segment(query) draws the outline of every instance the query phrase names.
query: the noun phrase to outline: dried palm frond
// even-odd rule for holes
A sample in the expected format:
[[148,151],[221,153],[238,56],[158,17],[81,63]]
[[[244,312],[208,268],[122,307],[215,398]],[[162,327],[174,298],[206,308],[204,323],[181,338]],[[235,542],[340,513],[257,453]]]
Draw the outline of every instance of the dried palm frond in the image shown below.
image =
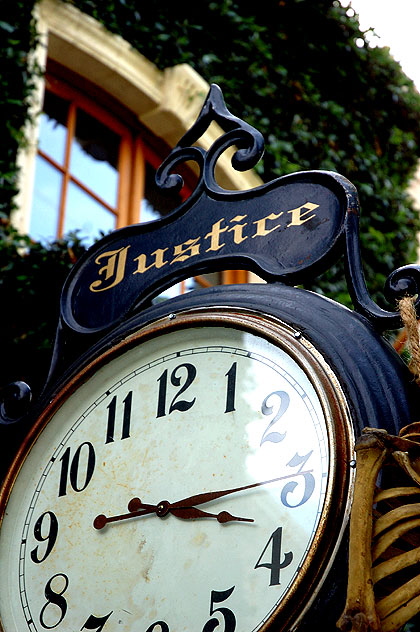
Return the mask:
[[399,436],[393,436],[382,430],[366,428],[356,444],[356,473],[353,502],[350,520],[349,571],[346,606],[337,625],[342,632],[394,632],[420,612],[420,423],[414,423],[401,430]]

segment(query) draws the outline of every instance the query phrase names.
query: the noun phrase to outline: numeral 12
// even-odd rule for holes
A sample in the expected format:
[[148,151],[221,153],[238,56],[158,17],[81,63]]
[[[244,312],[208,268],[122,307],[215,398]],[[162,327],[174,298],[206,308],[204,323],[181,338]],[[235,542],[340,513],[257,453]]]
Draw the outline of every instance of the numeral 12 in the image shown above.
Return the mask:
[[167,408],[168,376],[168,369],[166,369],[157,380],[159,384],[157,411],[156,418],[162,417],[174,411],[184,412],[190,409],[194,405],[196,398],[189,400],[179,398],[191,385],[196,377],[197,371],[195,366],[190,363],[183,363],[176,367],[170,374],[170,383],[171,387],[177,387],[178,389]]

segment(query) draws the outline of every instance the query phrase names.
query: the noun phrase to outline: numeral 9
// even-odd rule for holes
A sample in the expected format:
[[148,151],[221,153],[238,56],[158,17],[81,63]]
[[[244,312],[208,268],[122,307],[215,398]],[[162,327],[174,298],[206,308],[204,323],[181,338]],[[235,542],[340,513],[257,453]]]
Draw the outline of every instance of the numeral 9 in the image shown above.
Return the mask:
[[[44,553],[40,555],[39,552],[40,547],[36,546],[31,552],[30,555],[33,562],[38,563],[42,563],[48,556],[51,552],[57,539],[58,533],[58,522],[57,518],[53,512],[47,511],[38,518],[34,526],[34,537],[39,542],[47,542],[47,543]],[[43,530],[46,527],[48,531],[43,536]]]

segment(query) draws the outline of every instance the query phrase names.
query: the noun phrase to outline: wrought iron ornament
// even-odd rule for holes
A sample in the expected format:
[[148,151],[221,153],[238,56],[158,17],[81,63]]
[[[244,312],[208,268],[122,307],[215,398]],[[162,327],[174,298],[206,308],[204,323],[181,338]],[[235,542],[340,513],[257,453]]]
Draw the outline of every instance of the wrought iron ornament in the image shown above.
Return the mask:
[[[328,435],[326,452],[331,455],[326,515],[311,545],[311,554],[297,569],[293,589],[257,627],[266,630],[272,624],[276,629],[308,632],[319,615],[327,632],[333,630],[344,606],[347,542],[342,538],[350,509],[353,441],[366,426],[385,428],[378,436],[394,437],[392,446],[408,445],[396,439],[400,428],[419,416],[418,389],[406,366],[380,333],[401,324],[400,312],[381,309],[370,297],[363,276],[358,237],[359,203],[356,189],[346,178],[334,172],[310,171],[283,176],[251,191],[225,191],[217,182],[216,167],[221,154],[233,148],[232,168],[245,171],[256,165],[264,150],[262,134],[227,111],[220,88],[213,84],[198,119],[156,172],[157,187],[169,193],[178,192],[184,184],[177,168],[186,161],[196,161],[199,172],[197,187],[183,204],[161,220],[116,230],[93,245],[74,267],[63,288],[59,321],[51,366],[44,392],[29,413],[31,394],[25,383],[17,382],[6,389],[0,407],[1,424],[25,419],[27,436],[7,476],[0,503],[4,508],[16,482],[35,443],[49,440],[48,428],[57,428],[57,438],[79,404],[89,406],[77,421],[79,425],[101,401],[100,418],[106,420],[106,438],[97,451],[114,442],[118,388],[122,387],[123,416],[120,442],[141,431],[147,390],[152,383],[158,400],[151,399],[147,421],[166,418],[168,369],[125,393],[127,379],[138,375],[138,366],[127,375],[125,363],[132,352],[134,365],[145,353],[149,342],[166,345],[175,337],[176,357],[185,352],[184,346],[204,327],[208,335],[193,352],[208,353],[216,330],[246,333],[278,348],[303,371],[317,395]],[[221,522],[253,522],[247,513],[210,513],[189,505],[182,515],[181,505],[188,501],[197,504],[281,479],[263,477],[257,484],[239,484],[220,491],[192,493],[177,503],[144,504],[135,496],[126,509],[97,514],[91,529],[102,530],[106,524],[138,517],[146,510],[163,518],[168,512],[188,520],[209,516]],[[257,272],[267,284],[220,286],[198,291],[153,305],[151,300],[172,284],[196,274],[239,268]],[[70,463],[70,444],[59,461],[55,455],[48,460],[48,470],[60,462],[59,497],[66,496],[68,473],[73,491],[82,492],[92,479],[96,460],[89,423]],[[345,259],[348,287],[356,311],[295,286],[310,281],[341,257]],[[391,274],[384,289],[390,301],[417,295],[415,306],[418,315],[420,300],[420,266],[406,266]],[[374,627],[356,627],[366,613],[350,600],[361,589],[358,575],[341,623],[343,631],[354,625],[353,632],[379,632],[379,624],[398,611],[398,623],[408,620],[398,607],[379,605],[379,621],[373,608]],[[192,363],[183,363],[171,372],[171,386],[181,386],[168,410],[189,411],[198,397],[177,401],[194,380],[198,370]],[[224,414],[237,412],[232,400],[236,387],[237,361],[220,372],[222,389],[227,389]],[[265,567],[280,573],[280,539],[274,540],[283,528],[277,526],[271,537],[272,561],[267,564],[259,558],[253,570]],[[207,151],[196,145],[213,121],[226,130]],[[48,540],[40,530],[44,519],[49,520],[54,543],[53,513],[48,506],[34,525],[34,538],[40,543]],[[232,611],[213,607],[229,598],[235,587],[212,592],[210,614]],[[76,477],[81,449],[88,450],[86,480],[80,484]],[[92,384],[91,397],[102,389],[103,368],[114,381],[92,401],[83,389]],[[91,614],[83,629],[105,624],[113,611],[103,617]],[[251,415],[273,413],[266,397],[251,410]],[[362,475],[362,505],[373,499],[373,485],[366,486]],[[210,406],[204,425],[211,440],[215,416]],[[138,443],[132,442],[131,467],[138,467]],[[205,366],[201,364],[201,391],[208,396]],[[163,357],[151,353],[149,366],[159,367]],[[205,440],[205,458],[188,445],[201,464],[207,459],[208,444]],[[176,370],[187,370],[187,381],[181,385]],[[363,569],[362,582],[371,581],[370,566]],[[191,426],[201,439],[194,408]],[[32,562],[42,563],[37,546],[32,552]],[[111,470],[113,480],[127,476],[116,468]],[[42,627],[58,627],[44,622],[45,602],[40,613]],[[273,390],[283,405],[288,392]],[[284,503],[292,512],[305,502]],[[54,578],[68,579],[60,570],[46,584],[48,588]],[[360,542],[356,515],[355,552]],[[213,618],[203,629],[213,629],[218,620]],[[411,453],[418,461],[418,438]],[[272,433],[278,444],[286,434]],[[280,408],[267,429],[281,417]],[[166,461],[180,474],[170,455]],[[370,539],[364,538],[364,548],[369,553]],[[248,394],[249,382],[243,382],[243,393]],[[394,623],[387,623],[386,632],[392,632]],[[281,584],[277,575],[269,586]],[[186,431],[176,434],[182,443]],[[25,432],[25,423],[14,427]],[[306,488],[314,476],[304,479]],[[409,615],[418,610],[415,601]],[[64,438],[56,444],[64,449]],[[17,485],[15,498],[22,496]],[[3,428],[5,436],[13,429]],[[61,621],[67,608],[61,608]],[[26,536],[18,545],[26,545]],[[15,536],[14,525],[9,540]]]
[[[225,106],[220,87],[213,85],[196,122],[180,141],[157,171],[156,183],[164,191],[179,191],[183,184],[182,177],[174,171],[180,163],[193,160],[198,164],[200,175],[196,188],[187,201],[166,218],[150,223],[133,225],[114,232],[95,244],[75,267],[64,288],[62,300],[62,319],[71,330],[83,333],[105,331],[119,322],[127,315],[144,307],[159,291],[189,276],[207,271],[244,268],[255,272],[268,282],[277,281],[292,285],[311,280],[344,254],[348,273],[348,286],[356,311],[363,314],[380,330],[396,327],[400,324],[399,313],[382,310],[371,300],[363,276],[358,239],[359,203],[356,189],[347,179],[337,173],[318,171],[301,172],[281,177],[256,189],[238,192],[226,191],[217,184],[215,176],[216,164],[221,154],[234,145],[237,149],[231,164],[237,171],[253,168],[263,154],[263,138],[257,130],[229,113]],[[387,282],[386,295],[393,301],[405,293],[416,294],[420,283],[420,267],[406,266],[393,273]],[[194,145],[214,120],[227,130],[208,151]]]
[[[64,370],[84,351],[108,332],[149,305],[153,298],[168,287],[193,275],[226,269],[245,269],[256,273],[267,282],[280,282],[291,286],[311,281],[344,254],[349,291],[356,311],[366,317],[379,332],[401,325],[400,314],[382,309],[372,301],[364,281],[359,246],[359,203],[356,189],[346,178],[334,172],[318,171],[299,172],[278,178],[260,187],[246,191],[226,191],[217,184],[215,173],[218,159],[227,149],[235,147],[231,165],[236,170],[248,170],[256,165],[264,151],[263,137],[256,129],[230,113],[226,107],[220,87],[213,84],[195,124],[181,139],[157,171],[156,184],[163,192],[178,192],[183,186],[182,177],[175,171],[181,162],[195,161],[200,169],[197,186],[188,199],[168,216],[153,222],[133,225],[114,231],[93,245],[74,267],[63,288],[60,319],[49,381]],[[419,295],[415,304],[417,312],[420,304],[420,266],[410,265],[397,270],[390,275],[385,288],[386,297],[393,303],[404,295]],[[208,150],[195,145],[214,120],[225,131]],[[15,387],[12,408],[16,411],[17,394],[21,389]],[[3,411],[0,418],[5,422],[10,419]],[[23,405],[30,400],[23,393]]]

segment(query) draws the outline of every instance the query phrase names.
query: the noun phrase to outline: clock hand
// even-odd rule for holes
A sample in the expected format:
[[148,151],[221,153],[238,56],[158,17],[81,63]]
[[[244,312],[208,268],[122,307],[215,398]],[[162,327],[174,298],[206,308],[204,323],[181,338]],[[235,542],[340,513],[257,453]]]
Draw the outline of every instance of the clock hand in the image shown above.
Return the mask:
[[105,527],[107,523],[119,521],[129,518],[158,512],[159,505],[143,504],[138,498],[134,498],[129,502],[128,507],[129,513],[108,517],[103,514],[96,516],[93,523],[94,528],[99,530]]
[[102,529],[109,523],[154,513],[160,517],[163,517],[170,513],[181,519],[194,519],[208,517],[213,517],[217,519],[219,523],[224,523],[232,521],[236,521],[253,522],[253,519],[242,518],[233,515],[226,511],[219,512],[218,514],[209,513],[194,507],[172,507],[168,501],[162,501],[157,505],[143,504],[139,498],[133,498],[128,505],[129,513],[108,517],[102,514],[97,516],[92,525],[98,530]]
[[258,482],[235,488],[225,490],[210,492],[206,492],[187,497],[174,503],[170,503],[169,508],[171,510],[186,507],[192,507],[192,506],[206,503],[224,496],[260,486],[267,485],[271,483],[289,478],[294,478],[299,475],[304,475],[313,471],[312,470],[302,471],[297,473],[286,475],[265,481]]
[[[128,507],[130,513],[109,517],[102,514],[97,516],[94,521],[93,526],[99,530],[105,527],[107,523],[119,521],[139,516],[155,513],[160,517],[167,515],[170,511],[175,516],[175,510],[182,509],[196,509],[194,505],[203,504],[227,495],[269,484],[278,481],[310,473],[313,470],[307,470],[292,474],[286,475],[265,481],[250,484],[232,489],[200,493],[180,500],[174,503],[170,503],[167,501],[162,501],[157,505],[143,504],[138,498],[134,498],[129,502]],[[236,520],[249,521],[252,519],[243,519],[231,517]],[[187,518],[187,514],[183,514],[184,519],[192,519],[193,517]],[[221,512],[222,515],[229,516],[228,512]],[[213,514],[213,517],[217,517],[221,514]],[[228,521],[222,519],[218,522],[223,522]],[[205,517],[196,515],[194,517]]]
[[[195,507],[180,507],[182,508],[175,507],[173,508],[168,504],[167,512],[181,519],[193,519],[205,517],[215,517],[219,523],[224,523],[232,521],[236,521],[253,522],[253,519],[243,518],[235,516],[226,511],[219,512],[218,514],[210,513],[204,511]],[[160,503],[161,506],[164,503]],[[165,514],[159,514],[163,516]]]

